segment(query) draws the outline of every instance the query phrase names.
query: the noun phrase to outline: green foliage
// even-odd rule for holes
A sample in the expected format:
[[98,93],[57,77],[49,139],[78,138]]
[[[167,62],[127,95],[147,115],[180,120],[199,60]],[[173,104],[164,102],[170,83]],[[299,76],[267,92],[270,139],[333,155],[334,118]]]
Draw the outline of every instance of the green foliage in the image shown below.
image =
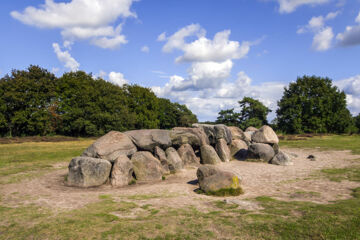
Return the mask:
[[267,116],[271,111],[270,109],[265,106],[259,101],[255,99],[248,97],[244,97],[243,100],[239,101],[240,107],[241,107],[240,118],[241,126],[244,130],[245,129],[250,126],[252,126],[258,128],[262,126],[262,125],[266,125],[268,124],[267,120]]
[[349,132],[353,126],[353,120],[349,111],[346,107],[346,97],[344,92],[340,91],[337,87],[332,85],[332,81],[328,78],[324,78],[313,76],[304,76],[298,78],[296,82],[290,84],[288,88],[285,88],[283,97],[278,103],[279,108],[277,111],[277,120],[279,129],[287,133],[340,133]]
[[0,80],[0,136],[18,136],[49,135],[58,134],[72,136],[97,136],[102,135],[112,130],[122,131],[134,129],[167,128],[178,126],[188,126],[197,121],[196,117],[186,106],[171,102],[166,99],[160,99],[148,88],[141,87],[137,85],[127,85],[120,87],[100,78],[94,79],[92,75],[81,71],[65,73],[60,78],[56,78],[53,74],[37,66],[31,66],[25,71],[13,70],[11,76],[6,76]]
[[233,107],[232,109],[222,110],[217,114],[219,115],[217,118],[216,123],[219,123],[224,124],[228,126],[238,126],[239,124],[239,120],[240,114],[235,112]]
[[159,98],[159,105],[160,111],[159,109],[160,128],[164,129],[168,129],[172,128],[176,126],[188,127],[192,125],[194,123],[198,122],[196,115],[195,115],[184,105],[182,105],[178,103],[171,103],[169,99]]
[[225,124],[229,126],[236,126],[242,129],[246,129],[247,127],[252,126],[258,128],[269,123],[267,121],[267,115],[272,111],[265,106],[259,101],[250,97],[244,97],[239,103],[241,109],[240,113],[235,112],[234,109],[221,110],[217,119],[216,123]]
[[354,122],[355,126],[360,134],[360,113],[355,117],[354,118]]

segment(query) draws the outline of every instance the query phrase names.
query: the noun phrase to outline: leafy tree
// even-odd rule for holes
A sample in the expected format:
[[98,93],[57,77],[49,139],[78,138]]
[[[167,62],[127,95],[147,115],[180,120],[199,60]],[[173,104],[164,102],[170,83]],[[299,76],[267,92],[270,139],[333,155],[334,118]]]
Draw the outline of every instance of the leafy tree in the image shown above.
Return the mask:
[[[37,66],[31,66],[26,70],[21,71],[17,70],[13,70],[10,76],[8,74],[0,80],[1,103],[0,112],[1,110],[0,119],[1,136],[7,134],[11,136],[32,135],[43,135],[55,133],[52,124],[52,117],[49,110],[50,105],[54,101],[56,94],[55,90],[56,78],[53,74]],[[6,122],[6,127],[4,128],[4,122]]]
[[160,123],[159,116],[159,103],[158,99],[154,93],[148,88],[144,88],[137,85],[125,85],[124,87],[125,93],[128,99],[129,108],[136,114],[135,129],[152,129],[159,128]]
[[360,113],[355,117],[354,118],[354,122],[355,126],[360,134]]
[[245,129],[250,126],[256,127],[258,128],[269,123],[267,121],[267,116],[271,111],[270,109],[265,106],[259,101],[250,97],[245,97],[240,101],[238,102],[240,105],[241,110],[239,115],[240,125],[241,129]]
[[198,120],[195,114],[192,113],[186,106],[187,105],[182,105],[178,103],[174,103],[178,111],[177,126],[188,127],[190,127],[193,123],[197,123],[198,121]]
[[136,114],[129,111],[128,105],[129,105],[125,90],[102,79],[93,79],[92,75],[82,71],[78,71],[64,74],[58,81],[58,100],[57,113],[60,117],[61,125],[59,128],[58,133],[66,135],[83,136],[93,136],[102,135],[112,130],[122,131],[135,128],[136,118]]
[[235,112],[233,107],[232,109],[222,110],[218,113],[218,117],[217,118],[216,123],[221,124],[225,124],[229,126],[239,126],[240,122],[239,121],[240,114]]
[[279,108],[277,111],[277,115],[278,125],[281,130],[287,133],[300,133],[304,132],[309,133],[341,133],[349,131],[353,124],[352,118],[350,113],[346,106],[345,93],[332,85],[332,81],[328,78],[324,78],[313,76],[298,77],[296,82],[290,84],[288,88],[285,88],[283,97],[278,103]]

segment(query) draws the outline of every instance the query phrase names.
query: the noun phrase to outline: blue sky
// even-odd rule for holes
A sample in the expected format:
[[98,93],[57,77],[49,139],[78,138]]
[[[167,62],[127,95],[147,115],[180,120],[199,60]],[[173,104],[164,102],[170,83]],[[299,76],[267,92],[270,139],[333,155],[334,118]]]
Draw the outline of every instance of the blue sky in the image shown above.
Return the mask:
[[[202,120],[215,120],[219,109],[238,107],[237,102],[245,96],[250,96],[258,99],[273,110],[276,110],[276,102],[281,98],[283,89],[288,83],[305,74],[331,78],[338,87],[346,92],[348,105],[353,114],[360,113],[360,0],[153,0],[69,0],[65,1],[25,0],[2,1],[0,11],[0,24],[2,35],[0,39],[0,76],[10,73],[12,69],[26,69],[30,64],[42,66],[59,76],[66,71],[84,70],[119,85],[127,83],[151,87],[156,94],[187,105]],[[270,119],[275,116],[272,112]]]

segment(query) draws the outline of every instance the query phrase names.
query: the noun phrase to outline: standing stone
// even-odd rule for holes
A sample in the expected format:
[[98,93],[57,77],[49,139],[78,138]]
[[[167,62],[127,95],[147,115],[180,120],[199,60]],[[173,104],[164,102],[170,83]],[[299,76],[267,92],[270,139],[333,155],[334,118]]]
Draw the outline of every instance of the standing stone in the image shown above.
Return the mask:
[[276,134],[271,127],[265,125],[262,127],[252,135],[252,141],[255,142],[260,143],[275,144],[279,143],[279,140]]
[[163,173],[166,174],[170,174],[170,170],[168,164],[167,157],[166,159],[166,154],[164,150],[157,146],[155,148],[154,154],[156,158],[158,158],[161,164],[163,169]]
[[203,164],[217,164],[221,162],[221,161],[214,148],[210,145],[204,145],[200,147],[201,156],[201,160]]
[[162,167],[158,159],[157,159],[149,152],[141,151],[134,153],[131,159],[132,164],[133,162],[135,176],[138,181],[154,181],[161,180],[162,178]]
[[223,139],[225,140],[227,144],[230,144],[232,140],[232,136],[231,132],[227,126],[223,124],[218,124],[214,126],[216,138],[216,140]]
[[191,145],[187,144],[183,144],[177,151],[182,161],[185,166],[198,166],[200,163]]
[[99,186],[105,183],[108,179],[110,174],[111,168],[111,163],[106,160],[96,158],[84,157],[77,157],[72,159],[68,167],[69,170],[67,179],[67,183],[69,186],[86,187],[90,187]]
[[171,146],[171,142],[170,133],[168,130],[152,129],[146,129],[142,130],[138,130],[128,131],[124,133],[130,137],[130,138],[138,148],[140,150],[149,151],[154,152],[156,146],[160,147],[164,149]]
[[82,156],[87,157],[99,158],[108,160],[113,162],[121,155],[125,155],[130,156],[138,150],[131,140],[127,135],[120,132],[115,131],[111,131],[98,139],[83,152]]
[[112,168],[111,172],[110,181],[111,185],[116,186],[125,186],[129,184],[133,178],[133,174],[134,170],[133,169],[133,165],[129,158],[125,155],[120,155],[115,161]]
[[268,162],[275,156],[275,153],[273,149],[270,145],[261,143],[255,143],[251,144],[248,150],[248,154],[247,158],[250,159],[257,160],[261,161]]
[[288,166],[293,165],[293,162],[291,158],[286,154],[280,151],[280,152],[275,155],[270,162],[272,164],[284,166]]
[[171,172],[175,172],[181,169],[183,169],[183,164],[182,160],[177,152],[173,147],[170,147],[166,149],[166,155],[168,163],[169,168]]
[[252,140],[252,135],[256,132],[252,131],[245,131],[244,134],[244,141],[248,143],[249,146]]
[[230,150],[225,140],[226,139],[220,138],[222,139],[218,139],[216,144],[215,149],[218,155],[223,162],[229,162],[231,157]]
[[245,141],[238,139],[234,139],[236,140],[232,140],[232,142],[230,145],[230,152],[232,157],[238,160],[242,160],[246,159],[247,154],[248,150],[248,146]]

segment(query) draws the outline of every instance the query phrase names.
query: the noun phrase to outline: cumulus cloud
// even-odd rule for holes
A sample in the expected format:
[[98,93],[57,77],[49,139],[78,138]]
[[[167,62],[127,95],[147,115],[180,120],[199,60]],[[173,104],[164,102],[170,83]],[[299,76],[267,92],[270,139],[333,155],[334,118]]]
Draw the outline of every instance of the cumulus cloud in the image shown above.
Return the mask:
[[293,12],[299,7],[304,5],[308,5],[313,6],[323,4],[330,2],[330,0],[275,0],[278,2],[279,6],[279,12],[282,13],[289,13]]
[[67,50],[63,51],[61,49],[58,43],[53,43],[53,46],[52,44],[55,53],[59,61],[63,63],[65,67],[71,70],[72,71],[76,71],[78,70],[80,65],[71,55]]
[[316,33],[313,39],[312,47],[317,51],[324,51],[328,50],[331,46],[332,40],[334,37],[334,35],[331,27],[327,27]]
[[123,19],[130,17],[136,17],[136,14],[131,11],[130,8],[134,0],[72,0],[69,2],[55,2],[52,0],[45,0],[45,3],[38,7],[28,6],[23,12],[16,11],[10,12],[11,16],[25,24],[45,29],[60,29],[63,37],[65,41],[71,41],[89,39],[91,43],[103,48],[114,48],[127,43],[125,36],[121,34],[121,25],[115,26],[113,25],[119,17]]
[[[248,41],[239,42],[239,41],[230,40],[230,30],[226,30],[216,33],[212,39],[206,37],[206,31],[198,24],[192,24],[178,30],[173,34],[168,36],[164,33],[160,34],[158,39],[164,41],[163,51],[169,53],[175,50],[181,51],[183,54],[175,59],[176,63],[191,64],[187,70],[187,77],[177,75],[173,75],[168,78],[169,80],[163,87],[155,85],[152,89],[158,96],[162,97],[171,98],[172,100],[186,104],[191,110],[197,114],[200,120],[212,120],[216,119],[217,113],[222,109],[239,107],[237,101],[241,100],[243,96],[250,96],[258,99],[268,106],[277,102],[272,97],[283,91],[277,91],[278,86],[268,85],[252,86],[250,77],[243,72],[238,73],[236,81],[232,82],[230,81],[234,60],[238,59],[245,58],[253,45],[259,44],[264,38],[252,42]],[[279,88],[283,88],[282,84]]]
[[340,13],[341,12],[337,11],[335,12],[331,12],[329,13],[325,16],[320,16],[312,17],[309,21],[307,25],[303,26],[300,27],[297,31],[298,34],[302,34],[308,32],[312,32],[314,35],[312,44],[312,48],[317,51],[325,51],[331,48],[334,35],[333,31],[331,27],[325,26],[326,21],[336,18]]
[[153,91],[159,96],[169,98],[187,105],[194,113],[198,115],[200,121],[215,120],[220,110],[232,108],[239,110],[239,106],[238,101],[242,99],[245,96],[252,97],[261,101],[268,107],[273,110],[273,112],[269,119],[274,118],[274,112],[277,106],[277,102],[281,97],[283,92],[284,84],[280,83],[263,83],[259,85],[252,85],[252,79],[243,71],[238,73],[236,81],[232,82],[226,81],[219,85],[214,90],[210,89],[188,89],[181,91],[174,91],[174,87],[183,86],[183,82],[187,80],[180,76],[172,76],[167,84],[163,87],[152,87]]
[[356,115],[360,113],[360,75],[357,75],[352,77],[334,82],[335,86],[336,85],[347,94],[346,95],[347,104],[350,110],[353,115]]
[[360,43],[360,11],[355,20],[355,22],[359,24],[358,25],[352,26],[347,26],[344,32],[343,33],[339,33],[336,38],[337,39],[340,46],[350,46],[359,45]]
[[145,45],[145,47],[144,45],[141,49],[142,52],[147,53],[150,51],[149,47]]
[[157,41],[165,41],[166,39],[166,33],[164,32],[162,33],[158,36]]
[[109,75],[109,80],[110,82],[115,84],[121,86],[128,83],[128,80],[125,79],[123,74],[119,72],[110,72]]

